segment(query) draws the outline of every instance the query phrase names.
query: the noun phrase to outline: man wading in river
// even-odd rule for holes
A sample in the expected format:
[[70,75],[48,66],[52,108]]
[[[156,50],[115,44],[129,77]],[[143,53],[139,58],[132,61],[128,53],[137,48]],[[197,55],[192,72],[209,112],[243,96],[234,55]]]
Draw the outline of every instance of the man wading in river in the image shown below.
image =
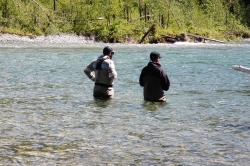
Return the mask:
[[[117,72],[115,70],[115,66],[112,60],[113,54],[114,56],[114,51],[110,46],[106,46],[103,50],[103,55],[100,56],[96,59],[90,63],[84,71],[84,72],[91,80],[95,82],[95,84],[93,92],[93,96],[96,98],[110,99],[114,98],[114,91],[112,85],[113,87],[114,78],[118,77],[117,76]],[[94,71],[94,75],[93,73]]]
[[154,51],[150,54],[151,63],[150,61],[147,66],[142,69],[139,80],[140,85],[144,87],[143,93],[144,95],[144,100],[150,101],[161,102],[165,102],[166,100],[164,93],[164,89],[166,91],[168,90],[170,86],[170,82],[166,73],[161,67],[160,62],[161,55],[158,52]]

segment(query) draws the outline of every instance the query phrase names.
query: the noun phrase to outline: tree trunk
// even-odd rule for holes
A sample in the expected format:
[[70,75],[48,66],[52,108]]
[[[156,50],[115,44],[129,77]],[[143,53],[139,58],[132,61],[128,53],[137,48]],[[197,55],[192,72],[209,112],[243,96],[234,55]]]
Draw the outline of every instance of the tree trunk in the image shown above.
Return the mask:
[[56,11],[56,0],[54,0],[54,11]]
[[142,16],[142,11],[141,0],[139,0],[139,11],[140,19]]

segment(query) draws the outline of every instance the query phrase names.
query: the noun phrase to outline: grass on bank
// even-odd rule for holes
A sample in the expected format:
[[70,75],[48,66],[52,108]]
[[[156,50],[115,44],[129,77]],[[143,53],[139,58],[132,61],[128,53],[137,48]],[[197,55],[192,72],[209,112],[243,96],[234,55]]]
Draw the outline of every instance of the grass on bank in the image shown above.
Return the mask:
[[250,37],[250,31],[248,26],[244,22],[244,15],[241,14],[246,12],[248,8],[245,9],[241,3],[241,0],[235,0],[233,10],[229,8],[233,5],[224,0],[213,0],[209,1],[205,0],[192,0],[188,1],[178,0],[159,0],[157,4],[149,0],[131,0],[125,1],[121,0],[105,1],[100,0],[92,1],[79,0],[75,1],[58,0],[54,1],[36,0],[2,0],[0,3],[0,32],[7,33],[30,36],[43,35],[51,35],[63,33],[68,33],[86,36],[93,37],[98,41],[116,43],[132,42],[139,43],[154,23],[155,26],[147,35],[142,42],[147,43],[153,43],[157,41],[164,41],[161,34],[175,36],[182,33],[189,33],[225,41],[238,41],[244,38]]

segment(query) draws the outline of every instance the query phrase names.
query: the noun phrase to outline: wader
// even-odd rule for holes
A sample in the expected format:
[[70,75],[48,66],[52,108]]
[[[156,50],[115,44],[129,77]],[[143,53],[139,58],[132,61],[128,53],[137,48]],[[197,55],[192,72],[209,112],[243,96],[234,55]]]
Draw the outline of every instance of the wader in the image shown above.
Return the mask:
[[114,88],[113,90],[112,85],[105,84],[100,82],[100,79],[105,76],[108,77],[108,71],[106,70],[102,70],[101,63],[102,65],[103,60],[99,62],[98,62],[96,67],[95,70],[96,77],[95,81],[95,85],[93,90],[93,94],[95,95],[92,95],[96,98],[113,99],[114,97]]

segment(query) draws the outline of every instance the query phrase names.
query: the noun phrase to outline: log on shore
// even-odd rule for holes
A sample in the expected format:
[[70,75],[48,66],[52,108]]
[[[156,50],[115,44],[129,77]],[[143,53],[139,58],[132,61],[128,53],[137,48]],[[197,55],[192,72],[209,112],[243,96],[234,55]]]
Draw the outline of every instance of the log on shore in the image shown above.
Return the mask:
[[164,37],[166,42],[173,43],[177,42],[176,41],[176,37],[175,37],[168,35],[166,35],[162,34],[160,35]]
[[205,43],[205,40],[213,41],[215,42],[224,43],[224,41],[216,40],[218,39],[213,39],[205,37],[199,36],[200,35],[191,34],[187,34],[187,36],[191,36],[194,37],[199,41],[200,41],[204,40]]
[[145,37],[149,34],[149,32],[153,31],[155,28],[155,24],[156,26],[155,22],[150,28],[144,35],[142,38],[139,43],[140,44],[144,41]]

